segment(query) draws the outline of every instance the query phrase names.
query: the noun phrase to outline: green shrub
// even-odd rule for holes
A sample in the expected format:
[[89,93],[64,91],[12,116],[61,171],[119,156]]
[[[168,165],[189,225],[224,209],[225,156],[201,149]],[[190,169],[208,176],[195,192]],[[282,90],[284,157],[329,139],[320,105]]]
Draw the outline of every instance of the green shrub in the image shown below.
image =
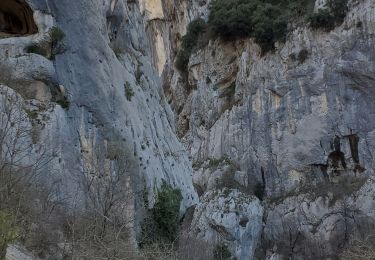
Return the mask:
[[182,198],[181,191],[178,189],[174,189],[168,184],[164,183],[158,193],[156,198],[156,202],[153,209],[153,219],[155,220],[157,229],[160,236],[164,238],[168,241],[173,242],[176,238],[179,226],[180,213],[180,205]]
[[132,101],[131,100],[135,93],[134,92],[129,82],[126,82],[124,85],[125,95],[128,101]]
[[186,72],[188,63],[192,52],[197,45],[199,38],[200,34],[204,31],[205,31],[207,26],[204,20],[202,19],[198,19],[193,21],[188,25],[188,26],[186,35],[182,37],[181,49],[180,50],[177,55],[176,64],[177,69],[178,69],[182,72]]
[[9,213],[2,211],[0,211],[0,259],[5,256],[6,251],[8,244],[13,242],[17,239],[18,235],[18,230],[16,226],[16,221],[13,215]]
[[52,45],[56,45],[60,42],[65,38],[65,33],[59,28],[55,26],[51,28],[49,32],[50,40],[52,44]]
[[207,168],[215,168],[222,164],[229,165],[230,165],[234,166],[234,162],[230,159],[228,155],[225,154],[224,156],[218,159],[214,158],[209,158],[209,162]]
[[30,119],[37,119],[38,115],[39,114],[37,110],[25,110],[25,111]]
[[[176,239],[179,227],[179,223],[180,215],[179,213],[182,197],[181,193],[179,189],[173,189],[170,185],[163,183],[160,190],[157,195],[155,204],[153,209],[148,211],[142,225],[142,235],[140,243],[140,247],[146,247],[152,244],[158,243],[162,244],[166,244],[173,243]],[[143,203],[148,206],[148,200]],[[143,196],[147,196],[146,192]]]
[[259,5],[252,18],[253,26],[253,36],[255,40],[262,48],[262,52],[266,52],[272,50],[276,41],[280,41],[284,42],[286,38],[287,29],[287,25],[288,21],[286,16],[284,16],[283,12],[278,6],[267,4]]
[[308,50],[307,49],[304,49],[300,50],[297,54],[295,53],[291,54],[290,57],[293,61],[297,61],[301,64],[304,63],[307,58],[308,58],[309,54]]
[[328,31],[342,23],[348,10],[348,0],[328,0],[327,4],[327,8],[315,13],[313,12],[315,1],[311,0],[213,0],[210,5],[210,13],[208,27],[202,19],[194,20],[188,27],[187,34],[183,37],[181,49],[177,55],[176,66],[180,71],[185,71],[192,51],[196,46],[202,32],[209,31],[225,40],[233,40],[245,37],[254,37],[256,43],[260,45],[263,53],[272,50],[277,41],[284,42],[288,32],[288,24],[292,22],[305,21],[305,17],[313,29],[323,28]]
[[143,194],[143,203],[145,208],[147,209],[149,205],[148,192],[146,189]]
[[28,52],[26,53],[32,53],[40,55],[46,57],[48,56],[48,54],[47,50],[35,44],[32,45],[27,47],[26,51]]
[[36,44],[31,45],[26,48],[27,53],[32,53],[44,56],[53,60],[54,59],[56,55],[63,53],[65,51],[65,47],[63,43],[62,42],[65,37],[65,33],[60,29],[57,27],[52,27],[49,32],[50,46],[50,54],[47,49],[40,46]]
[[211,3],[210,8],[209,24],[215,33],[226,38],[232,38],[237,37],[250,36],[253,26],[251,18],[257,7],[259,1],[245,0],[215,0]]
[[69,109],[70,105],[70,101],[69,101],[68,97],[64,96],[63,98],[57,101],[57,102],[62,108],[66,110]]
[[328,0],[327,3],[329,10],[333,13],[337,25],[341,24],[344,20],[349,9],[348,6],[348,0]]
[[297,58],[300,64],[301,63],[302,63],[308,58],[309,54],[308,50],[304,49],[302,49],[298,54]]
[[50,41],[51,45],[51,59],[54,59],[56,55],[63,53],[65,51],[65,47],[63,43],[62,42],[65,37],[65,34],[60,28],[56,27],[52,27],[49,32]]
[[310,27],[314,29],[324,29],[325,31],[329,31],[333,29],[337,26],[341,24],[344,20],[348,11],[348,0],[328,0],[326,4],[326,8],[320,10],[316,13],[311,14],[308,18],[308,22],[310,23]]
[[288,30],[288,23],[302,21],[304,17],[308,17],[308,20],[312,28],[319,28],[323,27],[329,30],[341,23],[344,19],[348,10],[347,3],[348,0],[328,0],[327,5],[327,10],[322,10],[317,13],[313,14],[314,4],[315,1],[311,0],[213,0],[210,6],[210,14],[208,24],[210,29],[218,36],[226,40],[232,40],[245,37],[254,37],[256,43],[258,43],[264,53],[273,49],[275,42],[279,41],[281,42],[285,41]]
[[211,3],[210,10],[209,25],[215,33],[217,35],[225,39],[230,40],[245,37],[254,37],[256,42],[261,46],[263,53],[273,49],[275,41],[284,41],[286,37],[288,21],[292,13],[301,13],[307,6],[302,7],[306,1],[294,1],[292,2],[284,0],[280,1],[266,0],[215,0]]
[[287,7],[289,10],[289,17],[293,22],[297,21],[300,17],[300,21],[304,22],[304,18],[312,13],[314,9],[315,4],[315,0],[294,0],[292,1],[284,1],[282,2],[287,2]]
[[217,244],[214,249],[214,260],[224,260],[229,259],[232,255],[228,248],[226,244],[220,243],[222,244]]
[[313,14],[309,16],[308,20],[310,24],[310,27],[314,29],[324,29],[327,31],[329,31],[333,29],[335,25],[335,18],[331,13],[329,10],[325,9],[323,10],[319,10],[317,13],[313,13]]
[[141,71],[141,67],[144,65],[140,62],[138,62],[137,67],[135,72],[135,76],[137,84],[140,85],[141,85],[142,81],[141,83],[141,78],[143,74],[142,69]]
[[259,182],[255,185],[254,194],[261,202],[263,200],[265,193],[265,185],[263,183]]

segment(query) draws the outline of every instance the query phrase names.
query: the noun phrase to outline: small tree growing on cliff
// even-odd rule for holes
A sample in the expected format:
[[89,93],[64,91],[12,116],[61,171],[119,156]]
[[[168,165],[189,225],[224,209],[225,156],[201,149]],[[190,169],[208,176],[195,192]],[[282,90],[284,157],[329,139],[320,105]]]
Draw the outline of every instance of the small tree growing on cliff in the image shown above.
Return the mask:
[[56,55],[63,53],[65,51],[65,47],[63,43],[62,42],[65,37],[65,33],[59,28],[55,26],[50,29],[49,34],[51,45],[51,59],[54,59]]

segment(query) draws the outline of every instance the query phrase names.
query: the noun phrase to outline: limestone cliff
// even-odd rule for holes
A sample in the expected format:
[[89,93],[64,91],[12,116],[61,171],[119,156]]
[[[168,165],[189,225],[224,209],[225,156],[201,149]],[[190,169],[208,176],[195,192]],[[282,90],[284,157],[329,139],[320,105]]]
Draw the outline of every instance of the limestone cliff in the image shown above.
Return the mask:
[[[191,233],[209,241],[223,240],[230,245],[231,250],[240,259],[264,258],[323,259],[337,256],[348,241],[357,235],[367,237],[368,231],[374,224],[374,162],[373,158],[375,125],[374,120],[375,105],[372,101],[374,93],[373,61],[374,25],[374,1],[352,1],[344,23],[330,32],[312,30],[307,27],[297,27],[288,36],[285,44],[279,42],[275,52],[262,55],[259,46],[250,39],[231,42],[212,40],[202,49],[196,50],[190,58],[187,82],[173,66],[179,41],[163,45],[169,54],[167,59],[154,58],[160,63],[166,60],[162,76],[166,94],[177,117],[177,133],[187,148],[194,167],[194,183],[202,195],[201,200],[207,206],[205,214],[199,206],[194,216]],[[221,223],[216,226],[208,225],[202,231],[201,221],[221,221],[215,215],[220,199],[207,195],[224,187],[240,190],[245,198],[250,198],[260,185],[265,187],[265,197],[260,208],[264,208],[262,238],[258,240],[258,249],[255,257],[246,245],[255,238],[231,237],[224,234],[253,231],[258,220],[243,226],[239,220],[237,225]],[[168,26],[170,30],[160,29],[160,20],[148,22],[153,31],[162,30],[163,39],[177,38],[185,33],[180,25],[199,17],[206,19],[209,1],[191,1],[173,4],[172,21],[165,20],[162,26]],[[240,218],[244,211],[237,208],[228,210]],[[229,215],[226,206],[222,204],[222,211]],[[323,2],[317,1],[316,8],[323,6]]]
[[[336,259],[353,238],[369,236],[375,225],[375,160],[375,90],[374,85],[375,3],[371,0],[351,1],[344,23],[330,32],[312,30],[306,26],[298,26],[289,34],[285,43],[277,43],[275,51],[262,55],[260,48],[251,38],[227,42],[218,39],[209,41],[205,47],[195,50],[189,60],[187,75],[182,75],[175,67],[175,58],[188,24],[196,18],[208,19],[210,1],[198,0],[62,0],[56,1],[28,0],[20,2],[27,17],[20,26],[13,26],[16,20],[9,20],[8,1],[0,4],[0,20],[8,16],[9,25],[0,36],[0,76],[2,103],[11,96],[21,105],[16,108],[28,118],[26,123],[32,130],[26,140],[30,157],[49,156],[39,181],[54,189],[55,197],[62,197],[68,208],[85,206],[90,199],[83,187],[88,176],[96,180],[116,172],[119,162],[125,162],[126,181],[122,184],[135,196],[124,199],[126,214],[136,217],[132,234],[137,237],[144,195],[150,203],[145,207],[152,207],[157,190],[164,181],[182,191],[181,213],[195,204],[194,210],[186,232],[188,237],[204,240],[213,245],[225,245],[236,259]],[[66,35],[60,44],[51,43],[51,32],[57,28]]]

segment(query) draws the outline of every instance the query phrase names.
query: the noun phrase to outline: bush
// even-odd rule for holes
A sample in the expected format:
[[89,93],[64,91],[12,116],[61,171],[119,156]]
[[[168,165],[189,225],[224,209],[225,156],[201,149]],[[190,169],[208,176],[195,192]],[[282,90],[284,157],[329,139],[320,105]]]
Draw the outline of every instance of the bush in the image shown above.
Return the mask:
[[325,31],[329,31],[333,29],[337,26],[341,24],[344,20],[348,11],[348,0],[328,0],[325,9],[320,10],[316,13],[311,14],[308,18],[309,23],[311,28],[316,29],[324,29]]
[[140,244],[143,247],[148,246],[152,244],[158,243],[166,245],[173,243],[176,239],[179,228],[180,218],[179,210],[182,197],[181,193],[179,189],[173,189],[169,184],[163,183],[160,190],[157,195],[155,204],[153,209],[149,210],[145,219],[143,223],[142,230],[142,236]]
[[168,241],[173,242],[176,238],[178,230],[180,216],[179,212],[180,208],[180,204],[182,199],[181,191],[178,189],[173,189],[171,186],[164,183],[161,188],[161,190],[157,195],[156,202],[153,209],[153,219],[155,220],[158,232],[160,236],[167,239]]
[[214,260],[225,260],[231,257],[232,255],[227,246],[227,245],[223,244],[217,244],[214,249]]
[[208,158],[209,162],[207,166],[207,168],[215,168],[222,164],[230,165],[234,166],[235,165],[233,161],[229,158],[229,156],[225,154],[225,155],[218,159],[214,158]]
[[300,65],[301,64],[304,63],[306,59],[307,59],[309,55],[309,51],[307,49],[304,49],[300,50],[297,54],[295,53],[291,54],[290,57],[293,61],[298,61]]
[[246,37],[254,37],[255,41],[260,45],[263,53],[273,49],[275,42],[279,41],[281,42],[285,41],[288,30],[288,23],[298,21],[307,16],[310,23],[311,27],[316,28],[324,27],[330,30],[343,21],[348,10],[347,4],[347,0],[328,0],[327,5],[327,10],[322,10],[317,13],[313,14],[314,1],[310,0],[219,0],[215,0],[210,4],[209,28],[217,35],[227,40],[231,40]]
[[199,37],[202,32],[206,30],[206,24],[204,20],[202,19],[199,19],[192,21],[188,26],[186,35],[182,37],[181,49],[180,50],[177,55],[176,64],[177,69],[178,69],[182,72],[186,72],[188,63],[192,52],[197,45]]
[[49,32],[50,47],[42,47],[36,44],[31,45],[26,48],[27,53],[32,53],[36,54],[41,55],[47,58],[54,59],[56,55],[63,53],[65,51],[65,47],[63,43],[62,42],[65,37],[65,33],[60,29],[57,27],[52,27]]
[[325,10],[321,10],[316,13],[312,14],[308,19],[310,24],[310,27],[314,29],[324,29],[327,31],[329,31],[333,29],[335,25],[335,18],[331,13],[329,10],[323,9]]
[[65,47],[63,43],[62,42],[65,37],[65,34],[60,28],[56,27],[52,27],[49,32],[49,34],[51,45],[51,59],[54,59],[56,55],[63,53],[65,51]]
[[210,9],[209,24],[212,28],[215,33],[226,38],[233,38],[237,37],[250,36],[253,26],[251,18],[257,7],[259,1],[239,0],[216,0],[211,3]]
[[265,185],[263,183],[259,182],[255,185],[254,194],[261,202],[263,200],[265,193]]
[[291,17],[297,14],[301,15],[309,10],[311,5],[306,5],[306,0],[302,0],[290,2],[285,0],[281,1],[265,0],[267,1],[255,0],[215,0],[211,3],[210,10],[209,25],[216,34],[225,39],[230,40],[245,37],[254,37],[256,42],[261,46],[263,53],[273,49],[275,41],[285,41],[287,30],[287,25]]
[[18,235],[18,230],[15,224],[16,221],[12,214],[8,213],[4,211],[0,211],[0,259],[5,256],[6,251],[8,244],[13,242],[17,239]]
[[128,101],[132,101],[131,100],[135,93],[134,92],[129,82],[126,82],[124,85],[125,95]]
[[283,11],[278,7],[274,5],[266,4],[258,6],[258,7],[252,18],[253,26],[253,35],[256,42],[262,47],[262,52],[266,52],[272,50],[276,41],[280,41],[284,42],[286,38],[287,28],[287,18],[283,15]]
[[35,44],[32,45],[27,47],[26,51],[28,52],[26,53],[32,53],[40,55],[46,57],[48,56],[48,54],[47,50]]
[[59,28],[54,26],[50,29],[49,34],[52,45],[56,45],[60,42],[65,38],[65,33]]
[[63,109],[68,110],[70,106],[70,102],[68,98],[69,97],[64,96],[63,98],[57,101],[57,102]]
[[234,40],[245,37],[254,37],[256,43],[260,45],[263,53],[273,50],[274,46],[277,41],[284,42],[286,38],[288,30],[288,22],[304,21],[306,17],[311,27],[315,29],[322,28],[328,31],[342,23],[348,10],[348,0],[328,0],[326,9],[321,10],[317,13],[313,13],[314,7],[314,1],[310,0],[212,0],[210,7],[210,13],[208,27],[202,19],[194,20],[188,27],[187,34],[183,37],[181,49],[177,56],[176,67],[181,71],[186,71],[187,66],[191,53],[196,46],[202,32],[205,31],[212,31],[215,35],[227,40]]
[[344,20],[349,9],[348,8],[348,0],[328,0],[327,2],[328,8],[333,14],[335,18],[337,25],[341,24]]

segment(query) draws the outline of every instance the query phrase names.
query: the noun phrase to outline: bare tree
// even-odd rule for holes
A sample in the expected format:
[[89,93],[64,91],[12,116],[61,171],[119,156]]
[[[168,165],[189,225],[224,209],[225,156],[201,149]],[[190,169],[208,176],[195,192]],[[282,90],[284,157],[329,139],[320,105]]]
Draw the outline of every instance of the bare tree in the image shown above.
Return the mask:
[[369,236],[364,239],[356,239],[352,240],[347,249],[342,253],[341,258],[341,259],[346,260],[374,260],[375,258],[375,236]]
[[32,142],[33,128],[21,97],[7,87],[0,86],[0,197],[0,203],[4,203],[8,200],[7,196],[10,196],[14,187],[21,181],[25,183],[31,182],[51,160],[48,151],[40,145],[38,153],[34,153],[33,148],[37,147]]
[[[68,217],[66,221],[70,236],[72,256],[77,259],[136,259],[138,253],[132,230],[134,218],[131,212],[134,208],[134,201],[136,192],[133,189],[129,171],[132,166],[131,160],[126,157],[126,153],[116,145],[115,147],[107,145],[99,146],[95,149],[91,149],[94,145],[90,145],[83,162],[84,170],[80,186],[86,199],[86,206],[84,210],[78,208],[73,210],[73,214]],[[101,151],[102,147],[106,147],[105,151]]]
[[[33,128],[25,106],[24,100],[12,90],[4,86],[0,86],[0,212],[14,220],[9,228],[12,228],[13,232],[19,234],[13,238],[21,238],[26,241],[28,239],[25,235],[21,236],[24,230],[29,223],[40,221],[42,219],[36,217],[36,210],[33,206],[33,200],[39,200],[41,207],[41,211],[48,210],[50,216],[54,207],[54,202],[48,197],[50,193],[46,194],[46,189],[41,189],[35,182],[36,178],[45,166],[51,161],[48,151],[39,145],[38,153],[34,151],[35,146],[32,141],[33,133]],[[7,241],[9,243],[14,241]]]

